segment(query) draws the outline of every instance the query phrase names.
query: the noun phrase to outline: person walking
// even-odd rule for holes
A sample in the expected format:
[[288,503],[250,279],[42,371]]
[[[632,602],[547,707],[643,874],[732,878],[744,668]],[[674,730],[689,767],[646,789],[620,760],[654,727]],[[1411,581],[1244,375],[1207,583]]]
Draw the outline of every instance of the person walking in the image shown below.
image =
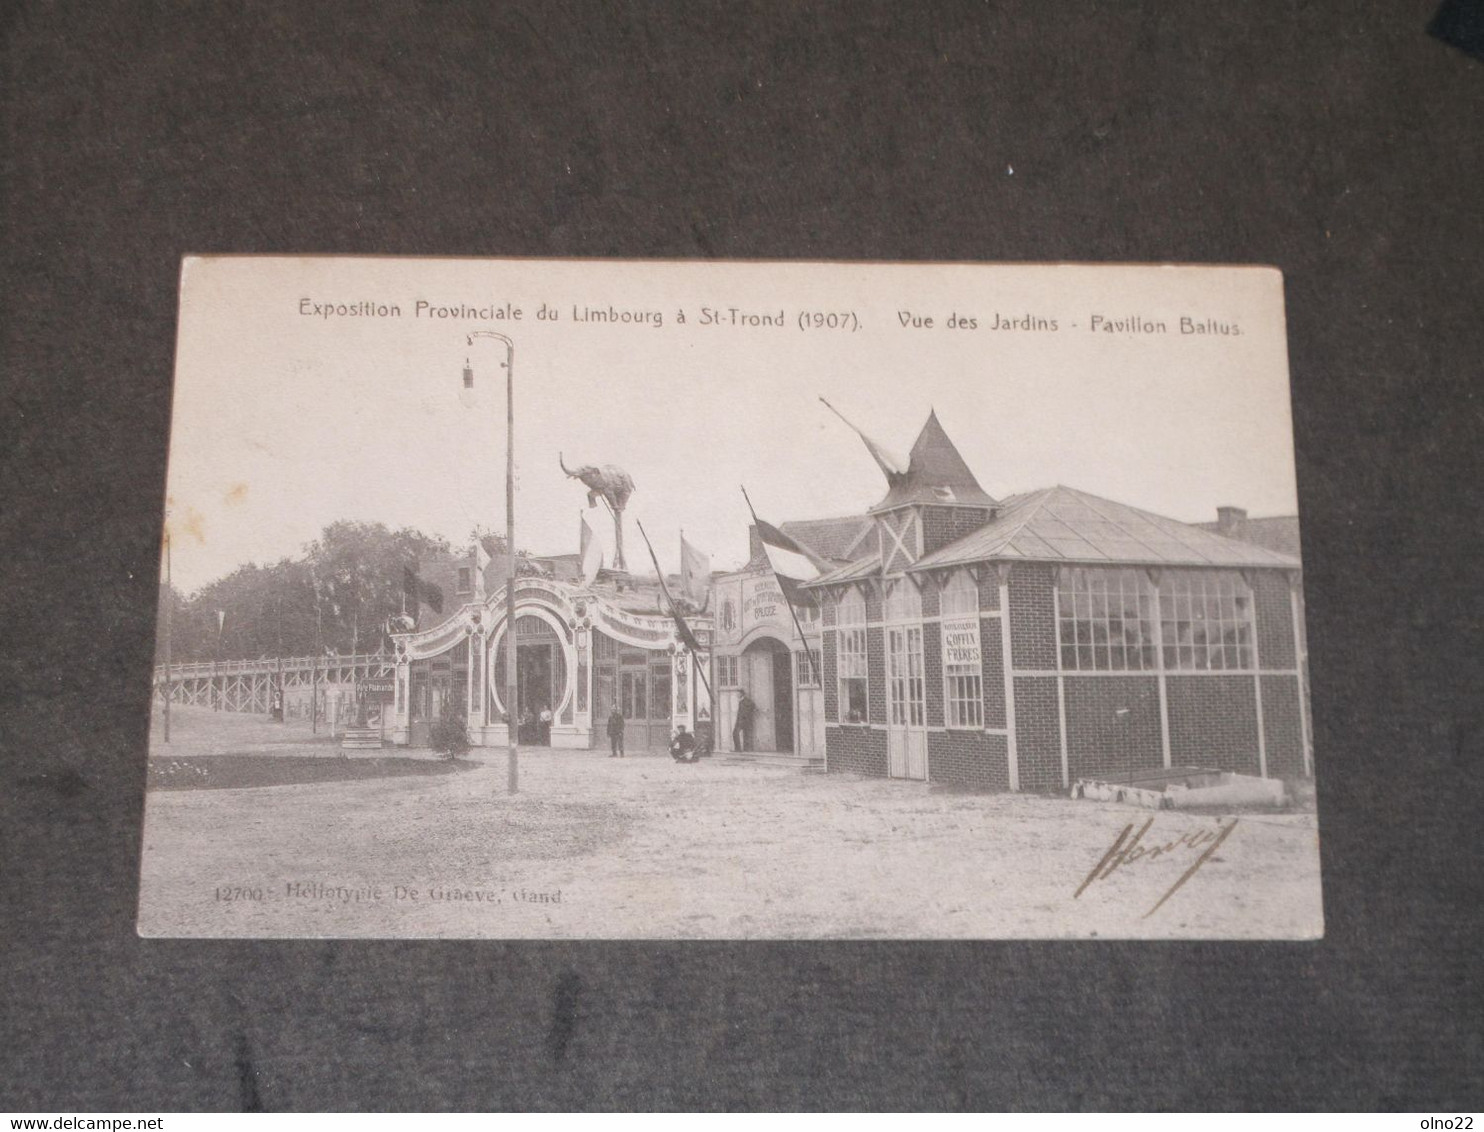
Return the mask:
[[753,722],[757,706],[745,690],[737,707],[732,735],[734,751],[747,751],[751,745]]
[[617,757],[625,757],[624,747],[625,729],[625,721],[619,707],[615,705],[608,718],[607,725],[607,732],[610,740],[611,750],[610,758]]

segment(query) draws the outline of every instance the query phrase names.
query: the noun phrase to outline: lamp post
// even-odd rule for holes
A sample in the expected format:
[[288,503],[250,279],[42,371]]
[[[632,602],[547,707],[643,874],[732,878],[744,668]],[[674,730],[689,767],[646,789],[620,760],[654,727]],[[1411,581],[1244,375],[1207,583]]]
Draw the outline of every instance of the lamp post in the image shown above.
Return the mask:
[[[516,610],[515,584],[516,570],[514,514],[514,454],[513,342],[503,334],[486,330],[476,330],[467,335],[467,344],[472,346],[475,338],[491,338],[504,344],[506,357],[503,363],[507,380],[506,538],[506,552],[509,566],[506,591],[506,685],[504,699],[507,721],[507,784],[510,795],[518,792],[518,761],[516,699],[517,691],[517,652],[515,628]],[[465,388],[473,388],[473,369],[466,363],[464,374]]]
[[213,673],[214,710],[222,711],[225,689],[224,680],[219,692],[217,686],[221,662],[222,644],[225,610],[216,610],[218,629],[214,658]]
[[164,743],[169,744],[171,720],[170,715],[171,701],[173,697],[172,678],[173,583],[172,568],[171,539],[167,515],[167,523],[164,535],[166,562],[166,575],[164,609],[165,702],[164,707]]

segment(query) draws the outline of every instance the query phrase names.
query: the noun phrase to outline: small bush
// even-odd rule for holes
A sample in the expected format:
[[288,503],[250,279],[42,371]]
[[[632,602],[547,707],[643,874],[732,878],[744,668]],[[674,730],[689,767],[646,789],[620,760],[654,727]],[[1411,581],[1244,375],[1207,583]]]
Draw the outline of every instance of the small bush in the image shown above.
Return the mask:
[[451,759],[455,759],[469,750],[471,746],[464,720],[461,716],[451,711],[445,711],[430,727],[430,740],[433,748],[445,754]]

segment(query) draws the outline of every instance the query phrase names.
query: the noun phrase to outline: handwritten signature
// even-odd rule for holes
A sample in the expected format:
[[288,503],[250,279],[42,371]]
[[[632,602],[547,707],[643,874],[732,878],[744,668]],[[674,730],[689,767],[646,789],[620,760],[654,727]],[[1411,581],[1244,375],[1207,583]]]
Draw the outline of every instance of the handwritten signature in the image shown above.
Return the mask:
[[1141,860],[1153,860],[1172,855],[1184,850],[1204,849],[1196,859],[1142,918],[1148,918],[1158,911],[1212,856],[1238,825],[1238,819],[1234,818],[1215,829],[1188,831],[1162,844],[1144,844],[1143,839],[1155,820],[1151,817],[1136,831],[1132,823],[1124,827],[1108,850],[1088,874],[1074,894],[1074,899],[1078,898],[1095,882],[1106,880],[1119,869]]

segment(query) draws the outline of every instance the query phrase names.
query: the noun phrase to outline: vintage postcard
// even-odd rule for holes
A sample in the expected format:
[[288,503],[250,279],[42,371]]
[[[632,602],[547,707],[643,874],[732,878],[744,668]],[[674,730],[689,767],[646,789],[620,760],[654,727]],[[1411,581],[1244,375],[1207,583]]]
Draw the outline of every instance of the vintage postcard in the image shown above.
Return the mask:
[[1282,277],[1263,267],[201,257],[183,263],[139,912],[143,936],[676,939],[1195,938],[1314,939],[1324,931]]

